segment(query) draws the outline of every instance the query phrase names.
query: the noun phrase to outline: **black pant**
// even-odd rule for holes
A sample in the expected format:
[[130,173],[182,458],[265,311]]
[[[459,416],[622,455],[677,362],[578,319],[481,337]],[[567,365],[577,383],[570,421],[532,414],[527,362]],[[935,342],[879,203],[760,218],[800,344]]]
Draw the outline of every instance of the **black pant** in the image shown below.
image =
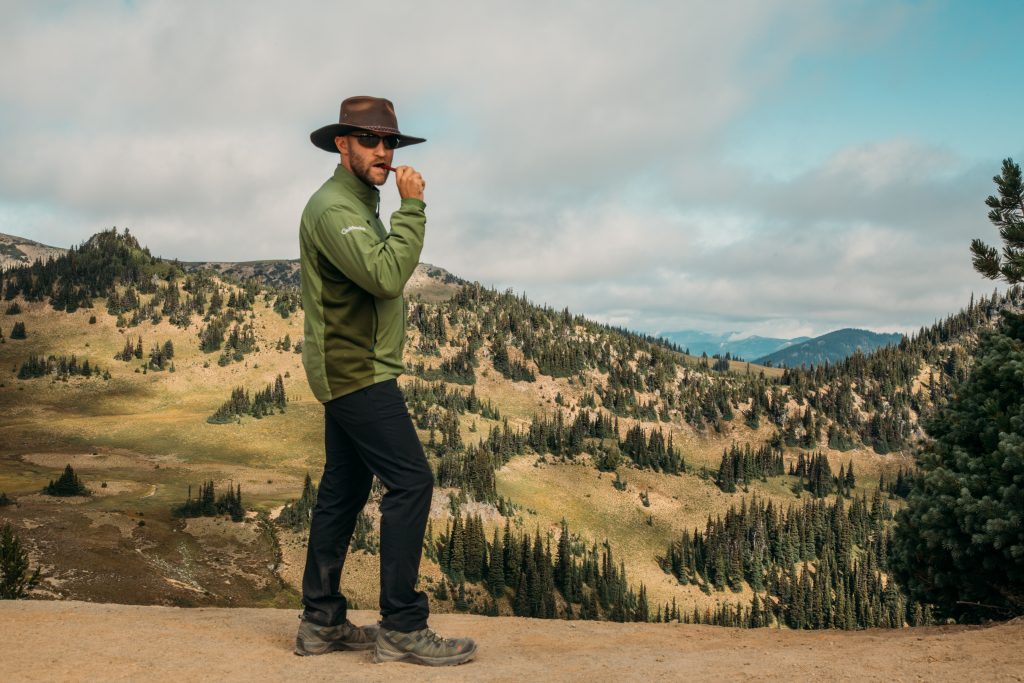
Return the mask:
[[347,600],[340,590],[340,579],[357,515],[367,502],[374,474],[387,490],[381,502],[380,589],[381,627],[406,632],[426,628],[429,611],[427,594],[416,589],[424,535],[432,497],[433,476],[396,381],[384,381],[325,403],[325,431],[326,463],[312,517],[303,582],[304,619],[329,626],[346,621]]

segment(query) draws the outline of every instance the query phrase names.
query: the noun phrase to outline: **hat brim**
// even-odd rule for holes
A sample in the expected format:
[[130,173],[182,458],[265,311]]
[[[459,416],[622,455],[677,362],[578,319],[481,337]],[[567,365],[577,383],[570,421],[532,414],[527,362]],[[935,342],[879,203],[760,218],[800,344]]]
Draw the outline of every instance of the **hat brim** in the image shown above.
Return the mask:
[[[310,141],[318,148],[331,153],[339,153],[334,139],[355,130],[369,130],[364,128],[338,123],[333,123],[320,128],[310,134]],[[396,148],[408,146],[425,142],[427,139],[410,136],[398,132],[390,134],[398,136],[400,140]]]

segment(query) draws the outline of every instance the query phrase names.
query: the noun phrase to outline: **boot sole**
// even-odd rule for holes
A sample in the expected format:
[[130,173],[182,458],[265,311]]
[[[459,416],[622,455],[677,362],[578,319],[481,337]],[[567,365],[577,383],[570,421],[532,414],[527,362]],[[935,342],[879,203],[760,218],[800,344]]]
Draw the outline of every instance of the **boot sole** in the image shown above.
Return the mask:
[[321,647],[311,648],[296,641],[294,650],[294,654],[298,656],[313,656],[325,654],[335,651],[364,651],[375,647],[375,642],[363,643],[325,642]]
[[472,649],[466,652],[446,657],[425,657],[411,652],[383,651],[377,646],[372,660],[376,663],[399,662],[406,662],[430,666],[443,666],[460,665],[472,659],[476,652],[476,644]]

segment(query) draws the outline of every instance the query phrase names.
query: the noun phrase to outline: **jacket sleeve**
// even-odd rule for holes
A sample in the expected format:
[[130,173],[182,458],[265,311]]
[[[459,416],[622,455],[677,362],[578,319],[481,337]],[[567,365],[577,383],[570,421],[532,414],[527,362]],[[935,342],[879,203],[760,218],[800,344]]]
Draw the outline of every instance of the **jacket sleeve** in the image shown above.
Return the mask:
[[392,215],[390,233],[383,241],[360,214],[341,206],[332,207],[314,224],[311,234],[314,246],[337,268],[361,288],[378,298],[393,299],[401,295],[419,260],[425,233],[425,203],[416,199],[408,198],[402,200],[400,208]]

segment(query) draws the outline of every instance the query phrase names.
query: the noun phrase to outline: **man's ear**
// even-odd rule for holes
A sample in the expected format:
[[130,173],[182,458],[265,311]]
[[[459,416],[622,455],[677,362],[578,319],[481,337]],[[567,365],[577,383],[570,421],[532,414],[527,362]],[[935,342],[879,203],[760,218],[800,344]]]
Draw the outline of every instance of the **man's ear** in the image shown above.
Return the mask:
[[345,136],[338,136],[334,139],[336,147],[341,155],[343,164],[347,160],[349,152],[347,140]]

